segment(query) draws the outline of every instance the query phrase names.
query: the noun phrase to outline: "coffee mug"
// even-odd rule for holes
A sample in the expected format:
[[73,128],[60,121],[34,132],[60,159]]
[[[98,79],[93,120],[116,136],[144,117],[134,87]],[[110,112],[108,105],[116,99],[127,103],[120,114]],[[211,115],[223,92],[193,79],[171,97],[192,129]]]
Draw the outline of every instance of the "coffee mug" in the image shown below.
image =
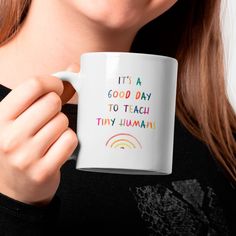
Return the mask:
[[70,82],[79,95],[77,122],[77,134],[80,145],[76,166],[80,170],[110,173],[156,175],[171,174],[172,170],[176,95],[177,73],[178,64],[176,59],[170,57],[148,54],[125,52],[90,52],[81,55],[80,68],[80,72],[76,73],[67,71],[58,72],[53,75],[64,81]]

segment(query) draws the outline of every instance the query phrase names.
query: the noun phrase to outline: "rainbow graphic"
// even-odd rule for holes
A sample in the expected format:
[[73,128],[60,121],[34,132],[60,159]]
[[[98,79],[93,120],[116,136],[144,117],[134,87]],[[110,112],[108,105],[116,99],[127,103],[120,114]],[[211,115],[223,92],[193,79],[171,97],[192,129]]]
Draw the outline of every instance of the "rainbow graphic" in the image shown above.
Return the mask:
[[106,141],[106,146],[110,148],[127,149],[132,149],[141,148],[142,150],[142,146],[138,139],[132,135],[127,133],[119,133],[115,135],[114,135],[108,139],[107,143]]

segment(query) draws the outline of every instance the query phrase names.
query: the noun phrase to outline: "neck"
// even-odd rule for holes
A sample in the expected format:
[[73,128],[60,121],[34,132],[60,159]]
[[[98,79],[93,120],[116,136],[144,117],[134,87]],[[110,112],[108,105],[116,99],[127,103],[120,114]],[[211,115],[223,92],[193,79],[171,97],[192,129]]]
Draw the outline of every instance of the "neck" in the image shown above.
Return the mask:
[[[103,27],[97,23],[92,21],[82,14],[73,8],[68,4],[58,1],[35,0],[33,1],[26,19],[18,34],[8,43],[0,49],[0,68],[2,72],[6,74],[5,84],[12,88],[27,77],[45,74],[50,74],[57,71],[65,69],[71,64],[75,63],[79,64],[81,54],[85,52],[94,51],[129,51],[133,40],[136,34],[136,30],[126,30],[110,29]],[[17,72],[17,77],[13,74]],[[11,65],[8,64],[10,60]]]

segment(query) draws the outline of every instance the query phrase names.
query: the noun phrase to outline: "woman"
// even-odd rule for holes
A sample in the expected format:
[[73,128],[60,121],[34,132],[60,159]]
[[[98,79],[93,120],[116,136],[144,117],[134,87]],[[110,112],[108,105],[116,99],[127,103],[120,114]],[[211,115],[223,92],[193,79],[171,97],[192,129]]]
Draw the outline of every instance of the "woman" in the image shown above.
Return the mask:
[[[234,235],[235,200],[236,160],[236,145],[234,135],[236,128],[236,118],[232,108],[227,99],[225,90],[222,47],[219,18],[221,0],[194,0],[190,1],[162,0],[112,1],[58,0],[28,0],[10,1],[2,0],[0,4],[0,40],[1,44],[0,51],[1,90],[0,119],[0,225],[2,235],[44,235],[50,231],[67,232],[74,229],[79,232],[86,230],[87,234],[94,231],[105,234],[132,233],[136,235]],[[71,86],[50,75],[54,72],[64,69],[79,71],[79,59],[82,52],[95,51],[123,51],[138,50],[141,38],[137,33],[143,26],[150,22],[150,28],[158,20],[164,36],[168,30],[168,37],[154,44],[169,46],[158,51],[158,45],[151,49],[151,53],[161,53],[176,57],[179,62],[179,69],[173,174],[169,176],[135,176],[92,173],[84,173],[76,170],[73,161],[66,162],[76,148],[78,142],[75,132],[76,107],[77,99]],[[145,47],[147,51],[152,41],[146,38]],[[171,11],[166,11],[174,5]]]

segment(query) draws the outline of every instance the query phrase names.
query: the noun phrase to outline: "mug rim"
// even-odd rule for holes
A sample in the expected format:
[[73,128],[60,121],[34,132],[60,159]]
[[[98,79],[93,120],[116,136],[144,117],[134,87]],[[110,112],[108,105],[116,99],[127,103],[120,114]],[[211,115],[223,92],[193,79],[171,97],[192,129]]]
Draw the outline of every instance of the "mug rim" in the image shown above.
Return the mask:
[[81,58],[83,57],[95,55],[110,55],[119,56],[124,55],[132,57],[135,56],[139,56],[146,57],[154,59],[169,60],[178,64],[178,63],[177,59],[173,57],[167,56],[156,54],[139,53],[135,52],[130,52],[112,51],[100,51],[96,52],[89,52],[83,53],[81,54]]

